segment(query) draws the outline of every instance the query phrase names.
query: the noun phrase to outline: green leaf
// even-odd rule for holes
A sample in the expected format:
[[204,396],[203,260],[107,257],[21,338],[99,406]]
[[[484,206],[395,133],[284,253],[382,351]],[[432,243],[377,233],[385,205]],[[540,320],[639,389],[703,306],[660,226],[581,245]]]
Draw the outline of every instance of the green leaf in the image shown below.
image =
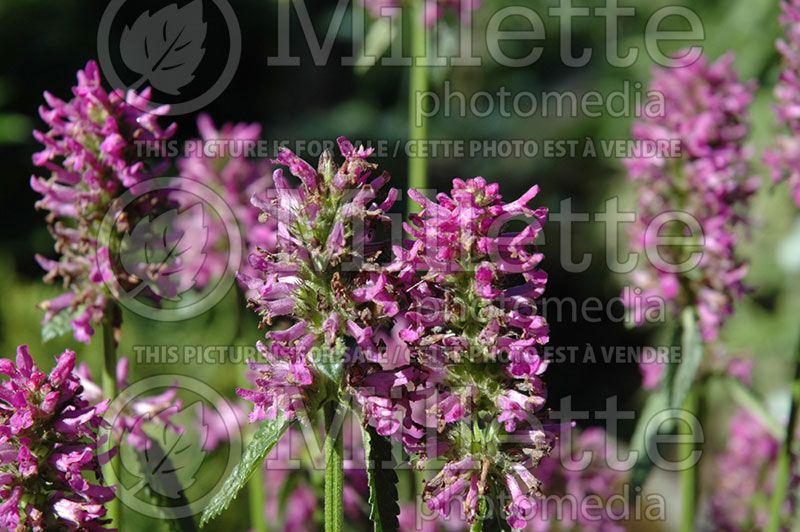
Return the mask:
[[[379,532],[397,531],[399,527],[398,517],[400,510],[398,503],[398,478],[392,453],[392,447],[390,441],[385,437],[378,434],[373,427],[367,426],[363,431],[363,437],[367,462],[369,492],[370,518],[374,524],[374,531]],[[390,464],[387,469],[386,464]]]
[[695,316],[694,307],[689,307],[682,312],[682,338],[681,361],[675,372],[670,401],[670,408],[681,408],[684,404],[692,387],[703,358],[704,347],[703,342]]
[[55,315],[50,320],[43,324],[42,329],[42,338],[43,342],[47,342],[51,340],[71,332],[72,328],[70,324],[78,312],[70,312],[70,309],[65,309]]
[[227,509],[230,503],[247,483],[250,477],[263,461],[272,449],[276,445],[291,423],[283,418],[262,423],[244,453],[242,459],[231,474],[225,481],[221,489],[212,499],[202,515],[200,523],[203,526]]
[[666,387],[662,385],[659,389],[655,391],[649,396],[641,413],[630,443],[630,451],[638,453],[638,458],[631,472],[631,495],[637,493],[636,487],[642,487],[653,466],[649,452],[653,451],[653,438],[656,434],[656,430],[648,432],[648,426],[653,417],[668,407],[668,400]]
[[[185,496],[184,490],[169,457],[160,446],[158,442],[151,440],[147,453],[135,451],[136,461],[129,461],[126,467],[136,464],[136,474],[142,484],[142,493],[150,504],[151,508],[157,509],[161,514],[161,518],[169,530],[175,532],[184,532],[198,530],[192,516],[177,517],[170,507],[178,507],[187,508],[191,505]],[[169,474],[151,475],[152,461],[153,456],[159,460],[160,470],[169,472]],[[174,497],[166,497],[164,493],[172,493]]]
[[365,42],[358,52],[359,54],[355,66],[355,72],[360,75],[365,74],[373,65],[373,61],[376,62],[381,58],[392,42],[400,32],[395,21],[395,17],[378,17],[371,25],[365,38]]
[[[657,430],[648,430],[649,425],[655,416],[666,409],[678,409],[684,406],[697,374],[703,358],[704,346],[696,320],[694,308],[690,307],[684,310],[681,317],[681,327],[677,328],[671,345],[676,343],[678,335],[680,337],[682,358],[679,364],[670,363],[659,388],[650,395],[643,409],[630,443],[630,450],[638,452],[638,458],[631,473],[631,497],[637,492],[636,488],[643,486],[653,466],[650,455],[654,450],[654,438],[657,434]],[[658,425],[662,431],[672,431],[675,417],[671,416]]]
[[781,439],[784,435],[784,430],[782,426],[769,412],[764,405],[762,400],[756,396],[751,390],[747,388],[739,381],[729,377],[725,377],[723,381],[728,392],[734,400],[756,417],[770,432],[777,439]]

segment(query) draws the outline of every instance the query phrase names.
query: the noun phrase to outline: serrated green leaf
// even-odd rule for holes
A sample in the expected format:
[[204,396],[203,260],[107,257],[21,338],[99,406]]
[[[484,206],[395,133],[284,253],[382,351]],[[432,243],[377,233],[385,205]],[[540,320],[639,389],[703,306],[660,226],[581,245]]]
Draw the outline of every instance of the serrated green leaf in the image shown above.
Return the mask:
[[653,444],[654,433],[647,433],[648,425],[654,416],[668,407],[668,400],[666,386],[662,386],[649,396],[641,413],[633,435],[630,442],[630,452],[637,452],[638,458],[631,472],[631,494],[637,493],[636,487],[642,487],[652,468],[652,463],[649,453]]
[[[678,409],[683,407],[693,384],[703,358],[703,343],[697,323],[694,308],[685,309],[681,317],[681,327],[676,329],[672,344],[673,346],[680,337],[682,358],[679,364],[670,363],[659,388],[650,395],[643,409],[630,443],[630,450],[638,452],[638,458],[631,473],[631,491],[632,497],[638,491],[634,488],[643,486],[652,468],[650,457],[657,431],[653,430],[648,431],[648,425],[658,413],[668,409]],[[668,432],[673,429],[674,420],[671,416],[659,424],[659,428]]]
[[695,315],[694,307],[689,307],[683,311],[681,318],[682,322],[681,353],[681,361],[675,372],[670,401],[670,408],[681,408],[684,404],[693,385],[703,358],[704,346]]
[[781,424],[770,413],[764,405],[763,399],[756,397],[752,390],[746,388],[740,381],[726,376],[723,381],[728,392],[734,400],[756,417],[770,432],[777,439],[781,439],[784,435],[784,430]]
[[373,427],[367,426],[363,431],[363,437],[367,462],[369,492],[370,518],[373,523],[375,532],[384,532],[397,531],[399,527],[398,517],[400,510],[398,503],[398,478],[392,453],[392,447],[390,441],[385,437],[378,434]]
[[[147,498],[151,508],[156,509],[161,513],[161,518],[169,531],[176,532],[188,532],[198,530],[191,516],[176,517],[171,507],[189,507],[190,503],[186,498],[182,487],[169,458],[157,442],[151,440],[147,455],[142,452],[135,452],[138,466],[137,477],[143,480],[142,494]],[[161,475],[153,476],[148,474],[153,456],[159,457],[162,469],[172,473],[169,475]],[[162,494],[167,492],[176,494],[177,498],[167,498]],[[133,464],[134,460],[128,463]]]
[[262,423],[244,453],[241,461],[234,469],[230,476],[226,479],[221,489],[214,496],[202,514],[200,522],[201,527],[226,510],[230,503],[247,483],[250,477],[281,438],[291,423],[283,418]]
[[42,341],[47,342],[71,332],[72,328],[70,323],[74,318],[76,313],[72,312],[69,309],[65,309],[55,315],[42,326]]

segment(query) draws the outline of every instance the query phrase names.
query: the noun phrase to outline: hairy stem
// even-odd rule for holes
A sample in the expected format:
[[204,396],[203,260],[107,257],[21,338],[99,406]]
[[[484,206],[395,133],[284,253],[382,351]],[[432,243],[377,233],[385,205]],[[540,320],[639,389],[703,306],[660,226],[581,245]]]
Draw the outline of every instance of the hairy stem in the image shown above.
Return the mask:
[[329,402],[324,407],[326,435],[325,433],[324,449],[326,464],[324,494],[324,528],[326,532],[341,532],[344,528],[343,505],[344,475],[343,445],[342,430],[334,426],[337,410],[337,403]]
[[794,463],[792,450],[797,421],[797,412],[800,405],[800,342],[798,342],[795,361],[795,374],[791,390],[791,405],[783,444],[778,458],[777,473],[774,491],[771,502],[769,523],[767,530],[773,532],[777,532],[780,528],[782,521],[782,513],[788,493],[792,470]]
[[[682,470],[680,476],[680,484],[682,499],[681,532],[694,532],[696,519],[697,501],[699,494],[699,464],[695,464]],[[694,388],[690,392],[684,404],[684,410],[691,415],[698,415],[699,399],[699,392],[697,388],[700,384],[696,383]],[[685,460],[689,459],[697,448],[697,444],[691,440],[686,442],[681,442],[681,458]],[[692,435],[692,428],[682,423],[680,433]]]
[[[116,375],[118,339],[116,335],[117,324],[115,323],[119,310],[114,302],[108,304],[102,326],[103,332],[103,357],[102,384],[103,394],[106,399],[113,401],[119,393]],[[122,528],[121,506],[119,499],[115,497],[106,504],[107,513],[106,517],[112,521],[108,525],[118,529]],[[105,478],[117,478],[119,458],[119,451],[103,468]]]
[[265,504],[264,473],[263,468],[259,468],[248,482],[248,493],[251,530],[257,532],[267,532],[268,529],[265,516]]
[[[420,0],[413,0],[410,4],[410,15],[409,19],[411,40],[411,57],[412,61],[410,69],[408,116],[409,138],[414,155],[410,157],[408,170],[409,188],[424,190],[428,188],[427,161],[421,151],[428,136],[427,122],[420,109],[417,108],[418,96],[428,90],[428,75],[426,66],[419,64],[426,56],[426,29],[424,23],[424,2]],[[418,207],[409,201],[408,212],[415,212]]]

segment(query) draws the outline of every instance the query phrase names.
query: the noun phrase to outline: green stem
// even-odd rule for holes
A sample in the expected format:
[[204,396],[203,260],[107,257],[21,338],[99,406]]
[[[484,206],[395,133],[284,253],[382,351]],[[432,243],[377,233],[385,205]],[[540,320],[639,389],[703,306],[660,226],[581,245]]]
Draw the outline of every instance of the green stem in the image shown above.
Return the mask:
[[[695,527],[697,504],[697,499],[699,495],[698,484],[698,464],[694,464],[693,466],[685,468],[681,471],[680,480],[682,499],[681,532],[694,532]],[[684,405],[684,410],[690,414],[698,414],[699,398],[699,392],[696,387],[690,391],[688,396]],[[681,451],[680,456],[684,459],[688,459],[697,448],[694,442],[681,442]],[[692,434],[691,427],[687,427],[682,423],[680,432],[683,434]]]
[[258,532],[267,532],[268,529],[265,516],[265,494],[263,465],[260,467],[248,482],[248,495],[251,526],[251,530]]
[[[410,157],[408,170],[409,188],[424,190],[428,188],[427,161],[421,150],[425,149],[423,145],[428,137],[428,131],[427,122],[420,109],[417,109],[418,96],[428,90],[428,78],[427,67],[419,64],[426,56],[426,29],[424,23],[424,2],[420,0],[413,0],[410,5],[411,60],[409,88],[409,113],[408,117],[409,137],[414,156]],[[409,200],[408,212],[416,212],[419,207]]]
[[344,475],[343,445],[342,430],[333,426],[337,411],[337,403],[329,402],[324,407],[326,431],[324,445],[324,449],[326,464],[324,492],[324,509],[325,513],[324,528],[326,532],[341,532],[344,528],[343,505]]
[[[117,358],[117,340],[115,334],[115,317],[119,311],[115,303],[108,303],[102,326],[103,330],[103,351],[104,361],[102,375],[102,386],[104,397],[108,400],[114,400],[119,393],[116,376]],[[121,504],[118,498],[114,498],[106,504],[107,513],[106,517],[111,520],[108,526],[118,529],[122,528]],[[119,450],[103,468],[105,478],[118,478]]]
[[795,376],[792,383],[790,412],[783,443],[778,460],[778,469],[774,492],[771,503],[770,516],[767,531],[776,532],[780,529],[782,518],[782,511],[787,497],[791,475],[791,471],[794,464],[792,449],[797,423],[797,412],[800,405],[800,341],[797,348],[795,363]]

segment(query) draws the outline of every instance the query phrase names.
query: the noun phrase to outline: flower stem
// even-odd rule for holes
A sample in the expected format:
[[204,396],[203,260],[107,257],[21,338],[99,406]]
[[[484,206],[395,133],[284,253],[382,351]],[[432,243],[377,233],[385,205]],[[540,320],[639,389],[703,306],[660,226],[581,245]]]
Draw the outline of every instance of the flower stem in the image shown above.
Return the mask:
[[[410,4],[410,15],[409,19],[411,40],[411,58],[408,107],[409,111],[408,120],[410,147],[414,155],[409,158],[409,166],[408,170],[409,188],[424,190],[428,188],[427,163],[422,146],[428,137],[428,131],[427,122],[420,109],[417,109],[418,96],[428,90],[428,75],[426,66],[419,64],[426,56],[426,30],[424,22],[424,2],[420,0],[413,0]],[[408,212],[414,212],[419,208],[409,201]]]
[[[698,484],[698,463],[686,468],[681,471],[680,484],[682,499],[681,532],[694,532],[697,506],[697,499],[699,495]],[[696,387],[701,384],[695,384],[695,386],[689,393],[683,407],[684,411],[692,415],[698,415],[699,391]],[[685,460],[689,458],[696,449],[696,445],[692,440],[680,443],[681,449],[680,457]],[[682,423],[680,432],[691,435],[693,430]]]
[[265,512],[265,505],[266,501],[264,485],[264,472],[262,467],[257,470],[248,483],[248,493],[251,529],[255,532],[267,532],[268,528],[266,523]]
[[342,429],[334,427],[337,410],[337,403],[329,402],[324,407],[326,435],[325,433],[324,449],[326,464],[324,492],[324,528],[326,532],[341,532],[344,528],[343,506],[344,474],[343,446]]
[[766,530],[772,532],[778,532],[782,521],[782,511],[786,501],[791,477],[791,471],[794,464],[792,449],[797,423],[797,412],[800,405],[800,341],[796,352],[795,365],[795,374],[791,389],[791,402],[790,411],[783,443],[778,459],[777,474],[774,491],[771,502],[769,523]]
[[[116,376],[118,339],[116,333],[118,326],[117,318],[119,310],[115,303],[110,302],[107,307],[102,324],[103,332],[103,351],[104,361],[102,375],[102,384],[103,394],[106,399],[113,401],[119,393]],[[122,520],[120,500],[116,496],[106,504],[107,513],[106,517],[111,520],[108,526],[122,530]],[[104,478],[118,478],[119,449],[104,467]]]

